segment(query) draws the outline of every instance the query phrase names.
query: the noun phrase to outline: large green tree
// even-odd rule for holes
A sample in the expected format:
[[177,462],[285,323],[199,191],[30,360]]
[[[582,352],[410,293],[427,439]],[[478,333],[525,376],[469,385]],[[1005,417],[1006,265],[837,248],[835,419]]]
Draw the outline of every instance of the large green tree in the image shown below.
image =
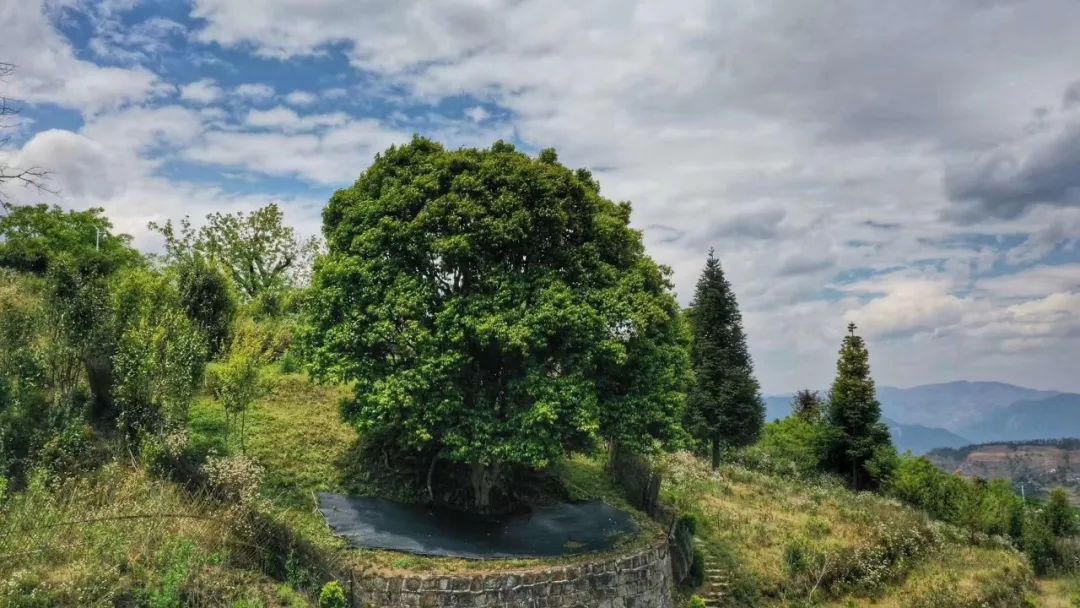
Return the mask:
[[856,326],[852,322],[848,327],[849,333],[843,341],[837,366],[837,376],[832,385],[829,395],[828,420],[831,430],[829,457],[833,469],[838,473],[847,476],[853,488],[862,489],[880,482],[881,471],[874,466],[875,462],[887,457],[890,452],[895,453],[888,428],[881,420],[881,407],[876,397],[875,385],[870,373],[869,354],[864,340],[855,333]]
[[207,215],[205,224],[197,230],[186,217],[174,226],[171,220],[161,224],[151,222],[149,227],[165,236],[167,256],[176,261],[186,261],[200,256],[224,268],[240,291],[249,299],[271,295],[299,281],[303,281],[319,246],[317,239],[300,237],[292,227],[285,224],[282,211],[277,204],[271,203],[252,212],[214,213]]
[[741,316],[733,290],[724,275],[719,261],[710,249],[705,267],[698,281],[689,314],[693,336],[692,359],[695,381],[689,395],[687,416],[692,434],[710,444],[713,469],[719,467],[721,447],[748,445],[756,440],[764,423],[765,412],[758,382],[754,376],[752,362],[747,346]]
[[643,450],[677,432],[687,375],[686,334],[668,279],[669,271],[646,257],[640,234],[629,226],[630,205],[605,200],[588,171],[565,169],[549,149],[534,159],[499,141],[489,149],[449,150],[418,137],[406,146],[389,148],[350,188],[336,192],[323,214],[328,253],[317,261],[311,296],[311,319],[304,336],[313,370],[319,376],[356,382],[356,403],[348,408],[361,428],[413,454],[470,465],[474,506],[489,507],[493,489],[511,466],[543,468],[572,448],[605,439]]

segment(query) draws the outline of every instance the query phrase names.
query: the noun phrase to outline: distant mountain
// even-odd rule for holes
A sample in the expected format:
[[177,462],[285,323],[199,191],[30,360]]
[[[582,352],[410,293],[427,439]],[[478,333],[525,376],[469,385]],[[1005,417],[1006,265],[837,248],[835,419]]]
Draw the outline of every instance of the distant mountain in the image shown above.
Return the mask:
[[964,434],[979,442],[1002,441],[1022,441],[1042,439],[1056,439],[1080,435],[1080,394],[1064,393],[1047,398],[1016,402],[987,416],[962,430]]
[[[1065,439],[1028,442],[1004,442],[973,445],[955,449],[936,449],[925,456],[946,472],[985,479],[1008,479],[1028,497],[1045,498],[1054,487],[1063,487],[1067,489],[1074,504],[1080,505],[1080,439]],[[1073,427],[1075,432],[1080,432],[1077,427]]]
[[883,416],[883,418],[890,430],[894,446],[902,453],[910,450],[914,455],[922,455],[932,450],[940,448],[957,448],[971,444],[970,440],[946,429],[915,424],[902,424]]
[[[916,455],[921,455],[935,448],[950,447],[958,447],[970,444],[971,441],[946,429],[918,424],[904,424],[883,416],[883,421],[888,425],[893,439],[894,444],[901,453],[909,450]],[[792,395],[770,395],[764,397],[766,408],[766,420],[771,421],[785,418],[792,413]]]
[[967,429],[989,418],[995,413],[1021,401],[1035,401],[1055,396],[1060,392],[1036,390],[998,382],[979,382],[957,381],[948,383],[924,385],[904,389],[885,386],[878,387],[877,394],[885,415],[901,423],[945,428],[963,435]]

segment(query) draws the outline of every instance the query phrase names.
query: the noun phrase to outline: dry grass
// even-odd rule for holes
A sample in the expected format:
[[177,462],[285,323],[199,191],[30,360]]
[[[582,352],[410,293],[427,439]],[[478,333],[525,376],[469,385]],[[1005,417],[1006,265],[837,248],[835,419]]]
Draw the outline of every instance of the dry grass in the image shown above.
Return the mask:
[[280,590],[273,581],[250,568],[257,559],[233,532],[236,522],[210,501],[193,499],[173,484],[151,478],[142,470],[114,462],[91,474],[78,478],[48,481],[38,475],[26,491],[12,494],[0,509],[0,581],[0,606],[106,606],[135,604],[165,608],[175,606],[230,606],[306,605],[302,599]]
[[873,494],[851,492],[828,478],[811,483],[790,480],[736,466],[725,466],[714,476],[703,462],[682,453],[666,457],[665,497],[697,516],[699,534],[710,565],[728,570],[731,584],[730,600],[733,605],[782,605],[843,600],[834,605],[981,606],[977,603],[925,604],[919,599],[947,587],[959,598],[993,598],[992,606],[1020,605],[1033,582],[1031,572],[1021,555],[994,539],[974,539],[954,528],[932,521],[924,514]]

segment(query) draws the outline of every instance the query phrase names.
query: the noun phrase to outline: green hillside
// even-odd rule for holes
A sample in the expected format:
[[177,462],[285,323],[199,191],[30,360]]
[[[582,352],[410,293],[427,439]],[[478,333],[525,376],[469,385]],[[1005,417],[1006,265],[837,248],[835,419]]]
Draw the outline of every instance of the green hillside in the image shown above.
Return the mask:
[[[695,516],[700,551],[705,558],[705,581],[699,589],[680,591],[683,602],[693,593],[734,606],[798,604],[908,606],[1026,606],[1043,590],[1049,606],[1070,591],[1067,582],[1037,583],[1023,557],[1000,540],[964,532],[892,500],[869,493],[852,493],[833,480],[800,481],[731,464],[714,476],[703,461],[684,453],[663,458],[664,499]],[[313,594],[317,585],[295,575],[274,577],[263,572],[257,551],[238,551],[225,508],[186,493],[178,484],[155,479],[129,463],[116,462],[84,478],[13,495],[2,514],[8,559],[0,563],[0,576],[10,583],[0,590],[1,605],[66,605],[78,598],[87,605],[107,605],[121,597],[163,598],[166,606],[168,598],[214,598],[224,605],[248,606],[306,605],[310,600],[293,588]],[[339,420],[340,389],[313,385],[301,375],[282,375],[273,394],[260,402],[248,415],[247,455],[266,469],[261,489],[263,508],[326,551],[358,567],[437,571],[525,567],[534,561],[482,562],[425,558],[385,552],[348,550],[331,535],[313,508],[313,492],[327,490],[363,492],[386,491],[372,475],[340,466],[356,447],[357,433]],[[601,457],[576,457],[553,469],[578,498],[599,497],[629,509],[605,474]],[[191,413],[191,440],[198,450],[238,451],[236,438],[224,442],[222,406],[211,398],[201,398]],[[110,516],[147,514],[146,520],[108,520]],[[42,541],[51,549],[45,553],[32,551]],[[193,517],[153,518],[168,513]],[[30,597],[49,598],[33,604]]]

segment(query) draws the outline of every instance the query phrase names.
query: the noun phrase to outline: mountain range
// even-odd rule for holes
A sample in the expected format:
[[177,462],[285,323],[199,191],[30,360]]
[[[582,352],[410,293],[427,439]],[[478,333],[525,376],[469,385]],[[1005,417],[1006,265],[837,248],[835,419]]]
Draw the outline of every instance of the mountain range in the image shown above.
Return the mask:
[[[898,450],[923,454],[935,448],[956,448],[970,444],[998,441],[1022,441],[1038,439],[1054,439],[1080,436],[1080,394],[1032,389],[1004,383],[958,381],[905,388],[882,386],[876,390],[882,406],[883,419],[889,427]],[[774,395],[765,397],[767,420],[787,417],[791,412],[792,395]]]

